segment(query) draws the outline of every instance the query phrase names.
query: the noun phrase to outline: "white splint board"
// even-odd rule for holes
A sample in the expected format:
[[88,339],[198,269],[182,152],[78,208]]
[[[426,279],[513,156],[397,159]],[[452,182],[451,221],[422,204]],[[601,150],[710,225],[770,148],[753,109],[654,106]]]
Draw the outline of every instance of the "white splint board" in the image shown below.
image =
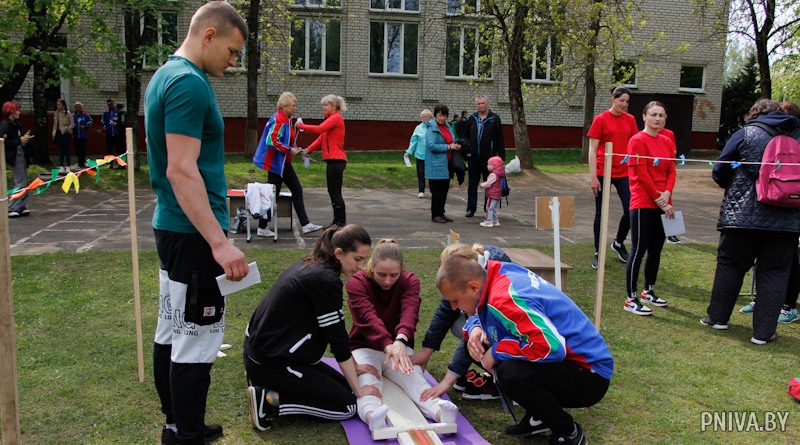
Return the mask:
[[417,406],[399,386],[384,377],[382,392],[382,402],[388,406],[387,421],[391,426],[371,431],[373,440],[384,440],[394,438],[402,445],[412,445],[422,443],[427,443],[431,445],[441,445],[442,443],[438,436],[440,434],[452,434],[457,432],[457,423],[429,423],[419,410]]

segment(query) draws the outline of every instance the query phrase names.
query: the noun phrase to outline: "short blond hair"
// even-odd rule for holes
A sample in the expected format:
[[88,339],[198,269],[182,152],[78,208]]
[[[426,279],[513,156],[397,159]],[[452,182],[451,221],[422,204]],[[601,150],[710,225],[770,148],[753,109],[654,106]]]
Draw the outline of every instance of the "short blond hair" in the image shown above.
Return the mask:
[[431,110],[427,109],[425,109],[421,111],[420,115],[420,119],[421,121],[425,119],[426,117],[430,119],[434,118],[433,117],[433,114]]
[[454,250],[450,256],[444,260],[437,272],[435,283],[437,289],[441,289],[444,282],[447,281],[450,285],[451,289],[461,292],[466,290],[468,282],[475,280],[484,281],[486,274],[486,270],[471,257],[474,252],[470,249]]
[[232,5],[226,1],[210,1],[202,6],[195,12],[190,21],[188,34],[197,36],[207,28],[214,28],[220,37],[227,36],[233,29],[237,29],[243,39],[247,39],[249,30],[247,25],[244,19]]
[[458,243],[454,243],[445,248],[440,255],[440,267],[451,255],[459,255],[475,261],[484,254],[485,250],[482,244],[476,243],[472,245]]
[[290,92],[283,92],[279,97],[277,103],[277,109],[282,109],[288,105],[292,102],[297,102],[296,96]]
[[330,94],[323,97],[320,102],[322,104],[328,103],[334,105],[336,109],[342,112],[346,112],[347,110],[346,104],[344,98],[333,94]]

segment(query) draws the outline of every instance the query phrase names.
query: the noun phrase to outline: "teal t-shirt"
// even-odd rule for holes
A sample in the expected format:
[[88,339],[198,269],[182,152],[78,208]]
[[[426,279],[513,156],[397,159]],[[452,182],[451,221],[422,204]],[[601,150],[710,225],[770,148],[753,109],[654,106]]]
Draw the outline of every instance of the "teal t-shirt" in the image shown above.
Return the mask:
[[167,160],[166,134],[180,134],[201,140],[201,149],[197,163],[213,213],[223,229],[228,230],[227,186],[224,170],[224,123],[218,108],[213,90],[204,72],[187,59],[173,55],[164,65],[157,70],[146,89],[144,102],[145,127],[151,183],[157,198],[157,202],[152,223],[155,229],[184,233],[198,232],[178,204],[172,186],[166,176]]

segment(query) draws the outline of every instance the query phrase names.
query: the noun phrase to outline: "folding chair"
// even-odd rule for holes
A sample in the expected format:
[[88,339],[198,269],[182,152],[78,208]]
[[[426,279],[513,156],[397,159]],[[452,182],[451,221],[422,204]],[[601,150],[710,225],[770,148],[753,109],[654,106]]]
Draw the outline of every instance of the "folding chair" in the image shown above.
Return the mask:
[[[249,183],[245,193],[245,198],[246,208],[248,212],[253,218],[260,219],[267,215],[271,215],[273,224],[273,241],[277,242],[278,237],[277,208],[276,204],[277,202],[276,189],[273,184]],[[248,237],[247,241],[250,241],[249,217],[248,219]]]

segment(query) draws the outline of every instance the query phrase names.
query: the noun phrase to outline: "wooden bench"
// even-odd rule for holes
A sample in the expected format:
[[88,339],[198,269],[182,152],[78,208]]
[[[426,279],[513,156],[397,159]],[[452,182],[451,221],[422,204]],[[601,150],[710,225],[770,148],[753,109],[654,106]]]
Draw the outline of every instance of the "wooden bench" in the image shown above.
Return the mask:
[[[534,249],[520,248],[503,248],[504,251],[514,263],[524,267],[540,276],[551,283],[555,283],[555,263],[553,258],[545,254]],[[567,272],[572,269],[572,266],[561,262],[561,275],[562,291],[567,292]]]

